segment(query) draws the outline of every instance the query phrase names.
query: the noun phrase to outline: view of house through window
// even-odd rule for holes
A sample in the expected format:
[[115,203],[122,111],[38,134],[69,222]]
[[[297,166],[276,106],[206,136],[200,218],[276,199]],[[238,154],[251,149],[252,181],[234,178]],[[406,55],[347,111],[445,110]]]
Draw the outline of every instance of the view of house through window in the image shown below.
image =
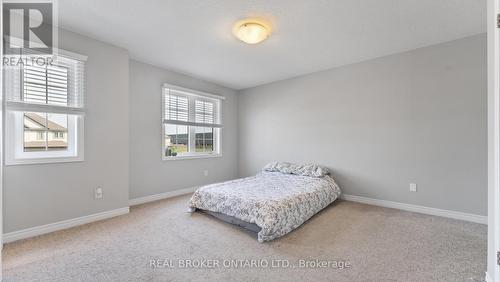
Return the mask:
[[[38,103],[51,105],[68,106],[68,84],[69,80],[67,67],[55,65],[47,65],[45,66],[25,66],[23,69],[23,101],[27,103]],[[24,114],[24,122],[23,147],[25,152],[66,150],[68,147],[68,122],[67,115],[61,114],[28,112]]]
[[68,124],[67,115],[59,114],[53,114],[28,112],[24,114],[24,152],[41,151],[45,151],[66,150],[68,147]]
[[5,141],[6,151],[6,163],[10,165],[34,163],[45,163],[83,160],[84,94],[84,78],[85,56],[60,50],[59,55],[51,64],[41,65],[22,65],[5,70],[6,116],[5,114],[7,136],[12,136]]

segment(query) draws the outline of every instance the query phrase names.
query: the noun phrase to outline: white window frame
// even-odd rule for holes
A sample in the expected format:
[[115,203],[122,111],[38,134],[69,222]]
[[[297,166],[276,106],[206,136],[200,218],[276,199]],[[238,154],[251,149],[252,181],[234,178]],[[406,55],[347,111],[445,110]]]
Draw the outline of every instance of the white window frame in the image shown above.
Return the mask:
[[[62,106],[42,104],[30,104],[19,101],[9,101],[5,100],[5,132],[8,133],[4,136],[5,140],[5,166],[16,165],[41,164],[84,161],[84,118],[85,114],[83,106],[79,107]],[[67,150],[55,151],[42,151],[24,152],[24,112],[46,113],[53,114],[62,114],[67,115],[68,126],[67,130],[68,146]],[[59,49],[57,54],[66,58],[85,62],[87,58],[86,56]]]
[[[161,146],[161,152],[162,160],[167,161],[193,159],[222,157],[222,132],[223,128],[222,123],[222,102],[226,97],[209,93],[186,88],[165,83],[162,88],[161,95]],[[170,90],[175,91],[175,95],[184,97],[188,99],[188,122],[183,123],[188,126],[188,139],[189,152],[174,156],[165,156],[165,151],[166,147],[165,140],[165,124],[170,124],[165,119],[165,103],[166,91]],[[214,151],[210,152],[194,152],[196,139],[195,126],[204,127],[212,127],[217,128],[214,133],[214,138],[213,145]],[[192,122],[195,120],[195,100],[201,100],[213,102],[215,106],[216,116],[215,124],[204,124]]]

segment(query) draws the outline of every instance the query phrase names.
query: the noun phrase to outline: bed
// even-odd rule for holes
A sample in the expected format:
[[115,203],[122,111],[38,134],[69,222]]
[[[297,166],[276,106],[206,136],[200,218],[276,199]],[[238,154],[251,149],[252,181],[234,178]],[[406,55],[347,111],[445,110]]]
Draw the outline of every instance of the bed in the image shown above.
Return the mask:
[[204,186],[196,190],[189,202],[189,212],[200,211],[257,233],[257,238],[259,242],[269,241],[280,237],[294,230],[310,218],[336,200],[341,195],[341,190],[330,175],[327,168],[315,164],[301,165],[279,162],[274,162],[265,166],[263,170],[255,176]]

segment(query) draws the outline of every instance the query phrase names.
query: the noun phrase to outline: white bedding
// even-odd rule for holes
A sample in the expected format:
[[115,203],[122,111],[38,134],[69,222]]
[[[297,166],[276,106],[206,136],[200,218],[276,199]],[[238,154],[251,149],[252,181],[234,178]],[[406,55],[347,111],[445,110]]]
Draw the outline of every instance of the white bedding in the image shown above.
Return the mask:
[[256,225],[262,228],[258,235],[258,242],[268,241],[282,236],[292,231],[320,211],[326,207],[339,197],[341,190],[332,178],[328,175],[321,177],[313,177],[279,173],[281,172],[262,172],[255,176],[201,187],[194,193],[189,203],[190,210],[201,209],[225,214]]

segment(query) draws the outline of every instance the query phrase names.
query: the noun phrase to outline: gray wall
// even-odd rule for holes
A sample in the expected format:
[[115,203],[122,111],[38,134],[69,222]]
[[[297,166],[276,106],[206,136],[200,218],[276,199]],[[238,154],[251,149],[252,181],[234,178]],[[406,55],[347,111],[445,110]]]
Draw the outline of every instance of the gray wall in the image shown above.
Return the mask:
[[[478,214],[486,215],[486,36],[482,35],[283,81],[243,91],[238,96],[233,90],[131,60],[126,50],[66,31],[60,31],[60,48],[87,55],[86,77],[85,161],[72,163],[8,166],[4,170],[4,233],[128,206],[128,199],[141,197],[254,174],[268,161],[317,162],[330,167],[345,193]],[[227,98],[223,103],[223,157],[192,160],[161,161],[161,86],[164,82],[222,95]],[[104,186],[104,199],[93,200],[94,187]],[[409,193],[409,182],[418,182],[418,193]],[[210,171],[208,176],[203,175],[204,170]]]
[[[244,176],[254,174],[266,163],[273,160],[296,162],[313,162],[329,166],[333,171],[333,175],[345,193],[374,198],[483,215],[487,214],[487,142],[486,35],[479,35],[455,41],[364,62],[244,90],[238,98],[239,162],[239,175]],[[409,192],[409,182],[418,183],[418,193]]]
[[[237,99],[233,90],[149,65],[135,61],[130,61],[130,198],[132,199],[179,189],[231,179],[237,177],[237,140],[236,117]],[[222,103],[222,120],[224,127],[222,131],[222,158],[213,158],[167,161],[163,161],[161,157],[161,88],[163,83],[167,83],[221,95],[227,97]],[[208,176],[204,176],[204,170],[208,170]]]
[[[86,82],[85,152],[85,162],[12,166],[6,166],[4,170],[4,233],[63,220],[128,206],[128,162],[129,142],[128,138],[129,124],[129,97],[128,92],[129,58],[126,50],[66,31],[59,31],[59,48],[89,56],[86,66]],[[94,189],[101,184],[104,190],[104,199],[94,200]]]

